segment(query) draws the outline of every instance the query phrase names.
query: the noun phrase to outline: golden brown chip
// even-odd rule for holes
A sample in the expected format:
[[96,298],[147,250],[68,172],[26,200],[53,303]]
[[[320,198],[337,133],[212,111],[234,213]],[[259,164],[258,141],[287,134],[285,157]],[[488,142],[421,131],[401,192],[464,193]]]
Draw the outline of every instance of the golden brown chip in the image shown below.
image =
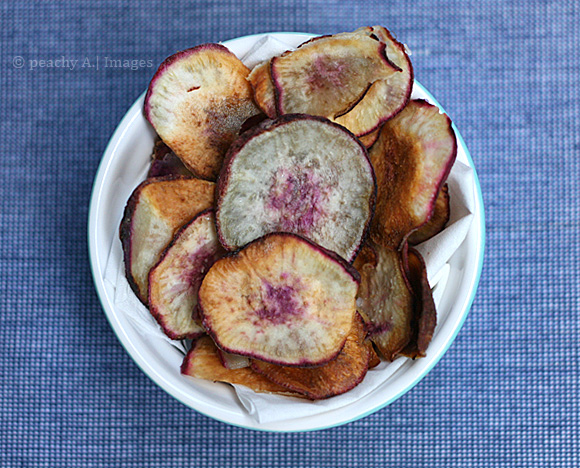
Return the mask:
[[274,86],[271,79],[270,68],[270,59],[255,66],[249,75],[248,80],[252,86],[255,102],[266,115],[273,119],[277,116],[275,96]]
[[171,241],[179,228],[194,218],[197,214],[213,205],[215,183],[193,178],[175,177],[147,179],[136,188],[127,203],[120,229],[120,238],[122,242],[127,279],[136,295],[146,304],[148,293],[148,275],[150,270],[158,261],[161,253]]
[[447,183],[445,184],[439,193],[436,201],[433,214],[427,223],[422,226],[416,231],[409,236],[409,244],[416,245],[426,241],[442,231],[449,220],[450,214],[450,200]]
[[181,367],[181,373],[189,376],[217,382],[218,381],[233,384],[243,385],[259,393],[273,393],[297,396],[295,393],[272,382],[262,375],[254,371],[249,367],[237,369],[228,369],[223,366],[220,360],[217,352],[217,348],[210,337],[204,336],[196,341],[186,356]]
[[369,151],[369,155],[374,168],[377,182],[377,199],[374,218],[371,224],[371,237],[375,243],[394,249],[401,248],[406,237],[414,230],[421,226],[431,217],[437,195],[455,160],[457,147],[455,135],[448,117],[440,113],[438,108],[424,101],[416,100],[410,102],[398,115],[384,124],[381,130],[379,138]]
[[219,173],[224,155],[232,142],[237,136],[243,121],[260,112],[252,100],[252,89],[247,80],[249,69],[227,48],[219,44],[203,44],[196,47],[174,54],[162,63],[151,81],[145,99],[144,108],[145,116],[165,143],[171,148],[193,174],[204,179],[215,180]]
[[368,344],[364,341],[365,337],[364,325],[358,313],[343,349],[336,359],[325,365],[315,368],[301,368],[280,366],[256,360],[252,360],[252,368],[273,381],[292,391],[298,392],[313,400],[324,399],[344,393],[355,387],[364,379],[372,356]]
[[378,138],[380,132],[380,128],[366,135],[359,137],[359,139],[367,149],[371,147],[376,141]]

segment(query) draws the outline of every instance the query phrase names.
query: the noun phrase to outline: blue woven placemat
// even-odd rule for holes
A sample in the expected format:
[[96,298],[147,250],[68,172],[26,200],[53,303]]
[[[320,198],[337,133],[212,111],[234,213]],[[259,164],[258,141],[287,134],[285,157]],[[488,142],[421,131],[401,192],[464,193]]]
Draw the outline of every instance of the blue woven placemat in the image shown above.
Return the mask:
[[[0,143],[0,467],[178,467],[280,466],[285,467],[574,467],[579,466],[579,384],[580,184],[580,9],[577,2],[457,1],[264,1],[191,1],[1,2]],[[248,431],[213,421],[179,404],[149,380],[127,356],[108,324],[94,290],[88,262],[86,231],[90,190],[102,152],[121,117],[146,86],[154,70],[146,65],[103,68],[103,60],[153,61],[154,67],[171,52],[201,43],[267,31],[340,32],[369,24],[384,24],[412,49],[416,78],[437,97],[461,131],[472,154],[482,183],[487,220],[487,249],[482,279],[473,308],[458,338],[443,359],[417,387],[390,406],[362,420],[335,429],[305,434],[276,434]],[[90,67],[99,57],[101,68]]]

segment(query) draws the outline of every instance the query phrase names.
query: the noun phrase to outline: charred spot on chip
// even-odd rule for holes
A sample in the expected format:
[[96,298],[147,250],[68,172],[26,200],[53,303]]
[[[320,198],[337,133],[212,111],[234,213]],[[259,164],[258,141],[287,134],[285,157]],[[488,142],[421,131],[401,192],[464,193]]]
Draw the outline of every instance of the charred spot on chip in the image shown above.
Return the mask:
[[204,44],[175,54],[162,63],[151,81],[145,99],[145,116],[163,140],[175,153],[192,173],[202,178],[214,180],[218,175],[225,152],[238,133],[242,124],[247,118],[260,112],[253,102],[251,86],[246,80],[249,71],[236,56],[223,46],[218,44]]
[[358,274],[351,266],[334,254],[301,237],[287,233],[274,233],[254,241],[241,250],[218,261],[212,266],[203,281],[199,293],[199,303],[204,326],[220,348],[227,352],[279,364],[294,366],[317,366],[334,359],[343,347],[356,310],[355,299],[359,279]]
[[366,235],[374,207],[376,189],[373,171],[364,147],[351,133],[324,118],[301,115],[287,115],[274,120],[267,120],[242,135],[230,148],[219,179],[216,219],[221,242],[227,249],[234,250],[261,236],[271,232],[292,232],[308,238],[350,261],[357,253]]

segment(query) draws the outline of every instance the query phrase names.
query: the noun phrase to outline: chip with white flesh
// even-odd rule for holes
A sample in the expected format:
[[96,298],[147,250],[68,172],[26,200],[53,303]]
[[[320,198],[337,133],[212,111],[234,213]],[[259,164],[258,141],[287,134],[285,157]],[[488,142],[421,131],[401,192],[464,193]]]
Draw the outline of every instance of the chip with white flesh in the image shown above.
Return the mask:
[[431,288],[428,282],[425,263],[420,253],[411,247],[407,247],[403,251],[406,276],[408,278],[414,293],[414,311],[412,323],[413,332],[410,341],[402,351],[401,354],[414,359],[426,356],[428,346],[433,336],[437,322],[436,309]]
[[256,103],[260,108],[268,117],[274,119],[277,115],[276,104],[274,86],[271,79],[270,68],[270,59],[255,66],[249,74],[248,79],[252,86],[254,99]]
[[411,234],[408,239],[410,245],[416,245],[426,241],[443,231],[450,217],[450,197],[447,183],[441,189],[437,197],[434,208],[433,214],[427,223],[423,225],[416,231]]
[[171,241],[178,229],[195,217],[198,213],[213,206],[215,184],[204,180],[179,177],[166,177],[168,178],[147,179],[136,188],[127,202],[120,228],[120,237],[124,253],[124,261],[127,280],[135,293],[143,303],[147,305],[148,293],[148,277],[150,269],[157,263],[163,251]]
[[401,248],[408,235],[428,221],[432,215],[438,194],[452,167],[457,153],[457,143],[450,119],[446,114],[440,113],[439,108],[422,100],[412,100],[398,115],[384,124],[381,130],[379,138],[369,151],[369,155],[374,168],[378,187],[375,213],[371,225],[371,237],[375,243],[395,249]]
[[162,63],[151,81],[145,99],[145,116],[162,139],[197,177],[215,181],[219,172],[224,154],[237,135],[242,124],[247,118],[260,112],[252,99],[252,89],[247,79],[250,70],[231,52],[225,47],[219,44],[204,44],[172,55]]
[[356,261],[355,263],[361,276],[361,281],[357,296],[357,307],[365,319],[369,338],[376,346],[385,359],[392,361],[407,345],[412,338],[413,302],[413,293],[405,275],[401,252],[376,245],[369,246],[377,256],[373,259],[367,256],[368,261]]
[[149,275],[149,308],[151,313],[162,327],[166,335],[175,340],[195,337],[206,332],[203,328],[194,318],[194,312],[197,306],[197,296],[200,284],[205,274],[216,260],[226,254],[218,240],[215,228],[215,218],[212,210],[205,210],[178,231],[170,245],[166,248],[156,266],[151,269]]
[[356,313],[354,323],[341,352],[336,358],[323,366],[312,368],[301,368],[282,366],[252,359],[252,368],[274,382],[288,389],[302,394],[312,400],[324,399],[345,393],[358,385],[365,378],[372,357],[375,364],[374,352],[365,341],[365,331],[362,319]]
[[[365,28],[351,33],[343,33],[319,38],[306,42],[294,51],[286,53],[271,60],[270,74],[274,88],[278,115],[290,113],[302,113],[324,116],[344,126],[357,136],[365,135],[376,129],[405,105],[409,97],[409,88],[413,76],[404,70],[388,56],[387,45],[372,34],[371,28]],[[397,53],[392,59],[402,61]]]
[[343,347],[356,311],[356,294],[360,277],[354,268],[335,254],[299,236],[288,233],[272,233],[251,243],[241,250],[217,261],[206,274],[199,291],[199,306],[204,327],[220,348],[227,352],[282,365],[297,366],[314,366],[323,364],[335,358]]
[[234,250],[268,233],[275,232],[289,232],[301,235],[351,261],[356,255],[368,230],[374,207],[376,190],[373,170],[364,147],[350,132],[324,118],[304,115],[287,115],[274,120],[268,120],[243,134],[230,148],[218,182],[216,218],[220,240],[227,249]]
[[191,348],[184,359],[181,368],[181,374],[192,377],[217,382],[223,382],[232,384],[245,386],[259,393],[265,393],[280,394],[292,396],[300,396],[285,388],[276,384],[248,367],[236,369],[229,369],[223,366],[218,355],[218,350],[211,338],[207,336],[203,336],[194,342]]

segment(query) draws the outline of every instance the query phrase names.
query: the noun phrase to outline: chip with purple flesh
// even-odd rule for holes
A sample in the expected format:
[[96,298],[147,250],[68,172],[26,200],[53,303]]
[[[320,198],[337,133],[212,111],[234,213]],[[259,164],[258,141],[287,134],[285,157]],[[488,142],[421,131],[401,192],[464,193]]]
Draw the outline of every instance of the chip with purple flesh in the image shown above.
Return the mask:
[[191,221],[178,231],[170,245],[164,251],[159,262],[149,271],[149,308],[151,313],[162,327],[166,335],[175,340],[195,337],[206,332],[203,328],[194,318],[194,312],[197,306],[197,295],[202,279],[213,263],[225,253],[218,240],[215,228],[215,218],[212,210],[206,210],[198,215]]
[[350,132],[324,118],[304,115],[287,115],[274,120],[267,120],[242,135],[229,150],[218,183],[216,218],[220,240],[227,249],[234,250],[270,232],[291,232],[305,237],[351,261],[356,255],[366,235],[374,207],[376,189],[373,170],[364,147]]
[[384,122],[400,111],[409,100],[413,78],[412,67],[403,46],[397,42],[388,34],[375,34],[372,28],[366,27],[353,32],[320,37],[303,44],[293,52],[288,52],[271,60],[270,73],[275,95],[278,116],[288,113],[304,113],[323,116],[344,126],[357,136],[363,136],[375,130]]
[[355,300],[359,278],[357,271],[337,255],[297,235],[286,233],[273,233],[256,240],[241,250],[217,261],[206,274],[199,291],[199,304],[203,325],[219,347],[227,352],[287,366],[314,366],[323,364],[335,358],[343,347],[351,327],[356,308]]

